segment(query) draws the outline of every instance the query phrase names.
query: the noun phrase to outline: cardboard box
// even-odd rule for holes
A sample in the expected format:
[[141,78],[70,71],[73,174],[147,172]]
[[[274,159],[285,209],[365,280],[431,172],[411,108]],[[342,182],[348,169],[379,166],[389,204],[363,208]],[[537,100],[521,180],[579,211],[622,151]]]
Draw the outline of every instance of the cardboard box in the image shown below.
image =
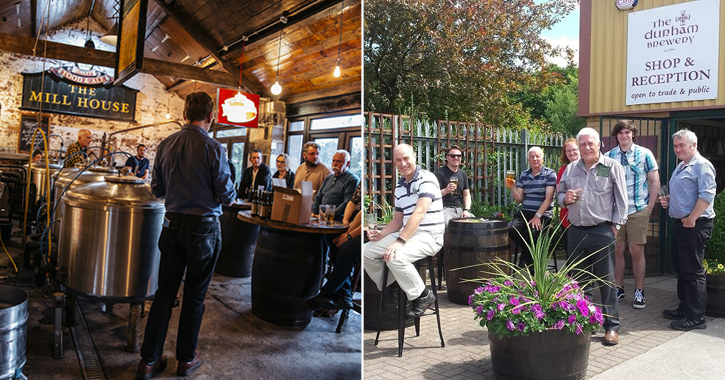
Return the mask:
[[312,183],[305,181],[301,182],[302,191],[275,186],[274,191],[273,207],[272,212],[271,219],[277,221],[295,224],[304,224],[309,222],[311,217],[312,195]]

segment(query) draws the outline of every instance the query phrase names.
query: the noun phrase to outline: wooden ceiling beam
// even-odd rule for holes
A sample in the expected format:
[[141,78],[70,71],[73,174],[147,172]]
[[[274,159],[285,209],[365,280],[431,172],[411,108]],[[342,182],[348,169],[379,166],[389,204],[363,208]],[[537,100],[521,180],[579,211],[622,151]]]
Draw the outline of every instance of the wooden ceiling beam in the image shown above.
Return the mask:
[[[141,72],[146,74],[179,78],[215,84],[221,86],[237,88],[239,83],[223,71],[209,70],[197,67],[152,59],[144,58]],[[56,59],[112,68],[115,67],[115,53],[101,50],[91,49],[47,41],[47,54],[43,50],[46,45],[45,41],[40,41],[35,55],[39,57],[45,56],[49,59]],[[31,56],[33,55],[34,38],[4,34],[0,34],[0,50]]]
[[221,64],[226,73],[237,83],[237,87],[241,82],[241,86],[248,92],[254,92],[251,85],[243,79],[240,83],[240,76],[237,68],[231,63],[222,59],[217,52],[220,49],[214,44],[213,40],[201,32],[189,21],[189,17],[184,15],[176,9],[168,6],[161,0],[156,0],[156,3],[173,19],[198,43],[211,54],[214,59]]

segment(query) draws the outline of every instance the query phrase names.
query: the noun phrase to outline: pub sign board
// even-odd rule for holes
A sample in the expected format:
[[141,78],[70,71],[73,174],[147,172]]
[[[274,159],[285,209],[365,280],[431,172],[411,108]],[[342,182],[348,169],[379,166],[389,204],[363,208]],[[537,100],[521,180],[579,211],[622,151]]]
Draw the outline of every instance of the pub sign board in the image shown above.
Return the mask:
[[223,125],[239,127],[258,128],[259,120],[259,108],[260,96],[222,88],[217,88],[217,118],[216,122]]
[[43,112],[55,113],[123,121],[135,121],[135,112],[136,98],[138,91],[124,86],[111,86],[112,78],[106,75],[102,75],[94,70],[84,70],[75,68],[54,68],[42,73],[23,73],[23,92],[20,110],[38,111],[42,108]]

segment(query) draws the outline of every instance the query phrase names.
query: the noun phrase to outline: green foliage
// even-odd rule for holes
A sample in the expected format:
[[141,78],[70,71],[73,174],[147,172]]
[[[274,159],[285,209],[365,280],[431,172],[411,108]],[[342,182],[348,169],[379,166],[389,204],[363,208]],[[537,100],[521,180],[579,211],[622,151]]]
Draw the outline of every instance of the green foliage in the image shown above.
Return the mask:
[[487,218],[502,218],[508,221],[512,220],[517,208],[516,204],[512,202],[507,205],[491,205],[486,202],[482,202],[472,199],[471,212],[478,217]]
[[[521,268],[505,260],[499,259],[492,263],[484,264],[494,279],[478,279],[486,284],[476,289],[469,299],[470,306],[474,309],[475,317],[482,327],[486,326],[492,332],[499,336],[525,336],[532,332],[540,332],[549,328],[566,329],[577,334],[586,334],[599,328],[604,320],[601,311],[584,294],[584,288],[601,279],[582,269],[578,269],[588,257],[582,258],[575,262],[567,262],[556,272],[548,271],[548,264],[558,243],[560,225],[555,226],[549,225],[542,231],[537,240],[530,239],[526,244],[532,255],[533,266]],[[585,277],[592,280],[582,281]]]
[[707,274],[712,275],[716,275],[725,274],[725,267],[722,265],[725,264],[725,190],[715,197],[713,206],[716,216],[711,237],[706,247],[705,258],[705,269]]
[[371,200],[372,206],[372,210],[380,210],[380,212],[378,220],[378,224],[387,225],[393,219],[394,213],[394,207],[388,203],[386,199],[382,199],[382,203],[378,203]]
[[575,9],[578,0],[553,0],[538,4],[528,0],[494,1],[464,0],[453,2],[441,0],[400,1],[392,0],[365,0],[364,68],[365,72],[365,111],[416,115],[420,119],[470,120],[521,128],[528,128],[539,123],[530,117],[525,108],[510,95],[522,88],[545,88],[555,76],[533,75],[546,66],[545,56],[555,54],[555,49],[541,37],[541,31],[547,29]]
[[586,126],[586,119],[581,117],[576,116],[578,109],[578,77],[570,77],[567,85],[552,88],[550,92],[550,99],[545,102],[546,109],[545,112],[545,118],[551,126],[551,129],[565,134],[576,135],[580,130]]

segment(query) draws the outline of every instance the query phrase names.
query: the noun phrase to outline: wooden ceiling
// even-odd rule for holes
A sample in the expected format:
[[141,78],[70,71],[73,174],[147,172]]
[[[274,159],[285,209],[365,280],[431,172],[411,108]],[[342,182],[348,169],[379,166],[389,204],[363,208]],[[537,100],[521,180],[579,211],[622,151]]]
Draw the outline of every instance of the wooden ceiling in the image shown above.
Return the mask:
[[[345,1],[340,35],[341,0],[148,0],[143,72],[152,74],[170,90],[182,96],[196,90],[214,93],[217,87],[238,87],[242,62],[242,86],[246,91],[291,103],[361,92],[361,0]],[[91,17],[107,30],[113,26],[119,5],[116,0],[0,0],[0,49],[28,55],[27,41],[36,37],[39,26],[43,23],[41,39],[45,33],[44,14],[50,31],[87,17],[91,10]],[[49,48],[60,59],[113,67],[114,55],[104,51],[58,44]],[[273,96],[269,90],[276,77],[283,89],[282,95]],[[338,79],[332,75],[338,56],[338,48],[342,72]],[[278,57],[279,73],[277,78]]]

